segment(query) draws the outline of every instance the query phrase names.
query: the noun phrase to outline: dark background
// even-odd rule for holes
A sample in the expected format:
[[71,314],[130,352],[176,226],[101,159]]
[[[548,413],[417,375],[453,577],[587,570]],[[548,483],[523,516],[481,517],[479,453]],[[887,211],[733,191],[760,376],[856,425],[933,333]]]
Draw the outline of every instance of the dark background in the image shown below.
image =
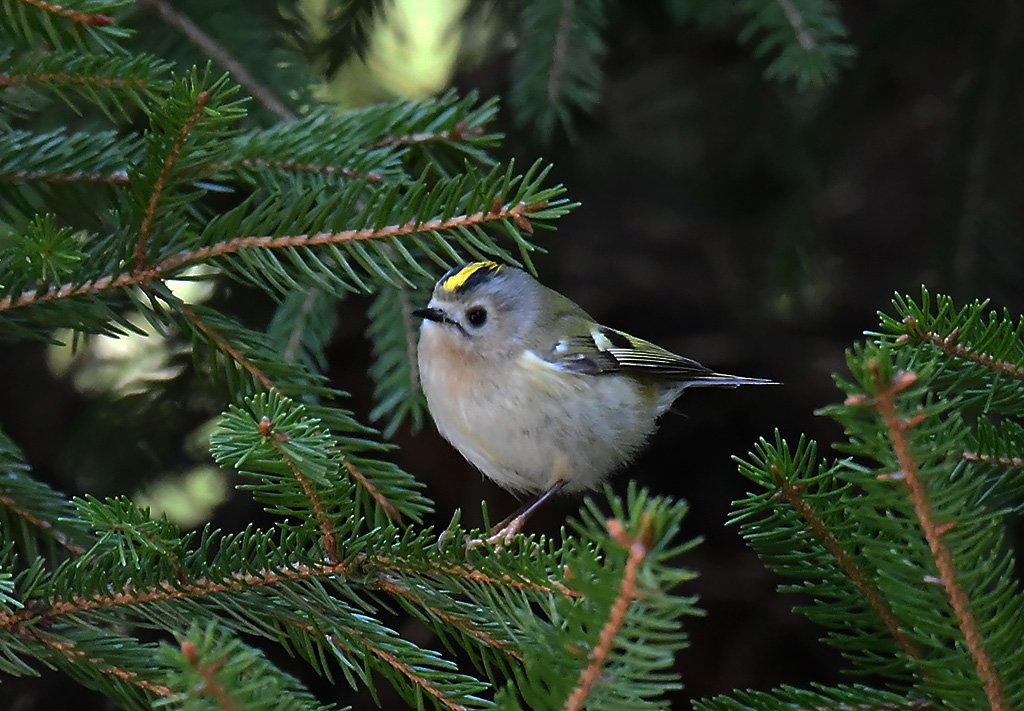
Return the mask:
[[[731,502],[747,490],[731,459],[777,429],[793,443],[803,433],[820,441],[825,455],[842,430],[813,411],[840,398],[831,374],[844,372],[844,350],[876,326],[894,291],[918,295],[922,285],[964,301],[991,298],[995,306],[1022,314],[1022,87],[1018,68],[1024,65],[1020,8],[1010,1],[979,4],[950,2],[840,3],[858,54],[831,88],[802,94],[762,79],[762,65],[735,41],[736,27],[713,30],[675,24],[658,9],[632,9],[610,26],[603,102],[592,117],[579,117],[577,140],[543,144],[502,112],[499,123],[508,136],[503,152],[527,162],[540,155],[556,164],[554,177],[581,206],[540,241],[550,252],[535,259],[541,280],[571,297],[604,323],[641,336],[723,372],[776,379],[783,387],[690,391],[666,417],[645,455],[613,481],[621,492],[632,477],[659,494],[685,498],[691,505],[684,534],[705,541],[680,564],[701,573],[692,586],[708,616],[685,621],[693,644],[678,656],[685,698],[727,692],[735,688],[839,681],[842,659],[818,640],[819,630],[789,610],[801,600],[775,593],[776,580],[744,546],[735,528],[724,526]],[[40,345],[0,347],[6,392],[0,396],[0,426],[23,448],[36,475],[69,494],[129,494],[138,484],[140,461],[165,471],[190,461],[179,445],[184,435],[210,415],[201,404],[151,413],[128,423],[116,404],[91,401],[48,373]],[[394,459],[425,482],[441,526],[461,507],[465,522],[478,523],[483,499],[496,520],[517,506],[513,498],[475,473],[429,426],[416,435],[400,430]],[[332,383],[353,393],[350,407],[364,420],[372,406],[363,300],[345,301],[329,356]],[[46,686],[30,680],[5,685],[16,709],[43,708],[71,693],[83,709],[94,699],[63,676],[49,674]],[[507,92],[509,57],[501,53],[455,79],[460,89],[479,88],[484,97]],[[235,496],[216,511],[215,524],[234,531],[263,516],[246,495]],[[103,423],[160,432],[143,455],[104,432]],[[580,504],[566,497],[539,513],[530,530],[553,532]],[[255,320],[267,304],[234,291],[221,296],[247,304]],[[413,622],[395,620],[404,635],[423,640],[424,632]],[[338,701],[367,709],[371,703],[363,692]],[[180,402],[189,402],[195,384],[180,382]],[[321,700],[349,692],[319,690]],[[384,694],[384,707],[403,705]],[[104,436],[112,445],[94,453]]]

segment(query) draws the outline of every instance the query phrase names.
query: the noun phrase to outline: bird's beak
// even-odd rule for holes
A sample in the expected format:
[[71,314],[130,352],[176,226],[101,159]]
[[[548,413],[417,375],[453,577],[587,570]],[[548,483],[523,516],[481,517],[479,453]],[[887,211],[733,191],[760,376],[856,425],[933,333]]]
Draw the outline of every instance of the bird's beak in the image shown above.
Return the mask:
[[427,320],[442,323],[447,320],[443,311],[439,309],[430,307],[413,310],[412,314]]

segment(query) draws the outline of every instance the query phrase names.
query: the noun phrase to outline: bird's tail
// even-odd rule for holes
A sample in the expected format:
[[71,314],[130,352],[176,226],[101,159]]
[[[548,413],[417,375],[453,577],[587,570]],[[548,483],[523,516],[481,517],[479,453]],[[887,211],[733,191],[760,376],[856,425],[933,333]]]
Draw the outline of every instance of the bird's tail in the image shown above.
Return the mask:
[[743,385],[779,385],[780,383],[769,379],[745,377],[711,372],[679,383],[685,387],[737,387]]

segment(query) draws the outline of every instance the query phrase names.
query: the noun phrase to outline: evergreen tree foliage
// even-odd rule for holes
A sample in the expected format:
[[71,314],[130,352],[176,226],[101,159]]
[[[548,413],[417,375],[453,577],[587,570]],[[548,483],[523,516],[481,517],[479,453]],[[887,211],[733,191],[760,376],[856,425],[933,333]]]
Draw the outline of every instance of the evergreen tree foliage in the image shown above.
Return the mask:
[[[125,497],[67,497],[36,480],[14,442],[0,435],[0,672],[18,677],[56,668],[124,708],[324,708],[297,679],[278,668],[263,652],[283,648],[318,674],[377,695],[386,684],[412,707],[446,709],[558,705],[653,708],[673,684],[672,653],[684,644],[680,618],[694,612],[693,600],[676,590],[691,575],[675,566],[683,506],[633,490],[603,515],[595,505],[559,541],[528,536],[498,550],[466,546],[482,532],[464,530],[455,519],[441,534],[420,524],[432,505],[417,481],[385,458],[389,445],[342,407],[343,393],[328,386],[323,371],[337,303],[351,294],[372,295],[369,335],[374,344],[380,417],[391,427],[424,415],[412,376],[408,312],[442,271],[466,259],[493,258],[528,266],[543,231],[573,207],[540,160],[521,168],[493,156],[501,137],[488,128],[498,106],[470,95],[379,105],[340,114],[310,107],[287,107],[302,117],[268,126],[252,115],[237,83],[212,68],[178,67],[132,48],[122,3],[87,0],[64,5],[10,1],[3,4],[5,132],[0,145],[0,179],[3,183],[0,330],[6,340],[85,340],[95,335],[164,337],[186,348],[195,377],[206,380],[223,410],[209,440],[213,457],[263,509],[270,527],[186,532]],[[265,329],[223,307],[223,300],[190,301],[175,284],[184,280],[266,295],[279,306]],[[396,609],[403,609],[436,633],[444,649],[420,646],[389,626]],[[174,9],[158,2],[148,6],[165,15]]]
[[1018,420],[1024,410],[1024,320],[975,302],[958,309],[948,296],[934,297],[924,289],[919,299],[897,294],[894,315],[882,314],[880,329],[847,354],[851,377],[838,379],[846,400],[821,412],[841,422],[849,440],[837,448],[850,456],[835,462],[819,461],[814,442],[802,439],[792,448],[778,433],[773,442],[763,440],[739,468],[756,488],[746,499],[737,502],[732,521],[773,570],[794,582],[782,584],[779,590],[803,593],[813,602],[798,609],[826,630],[825,641],[843,653],[855,672],[872,674],[883,685],[748,692],[698,703],[699,709],[829,708],[864,705],[870,708],[1014,709],[1024,704],[1024,648],[1018,643],[1024,633],[1024,602],[1014,554],[1006,539],[1010,515],[1020,511],[1022,444]]
[[[277,661],[282,650],[328,681],[361,689],[379,702],[388,688],[414,708],[655,709],[679,683],[672,656],[686,644],[682,619],[699,613],[678,560],[694,545],[678,535],[687,507],[637,488],[588,501],[559,537],[520,536],[504,549],[472,546],[457,513],[441,532],[422,524],[433,505],[416,479],[386,457],[392,445],[348,411],[323,371],[341,300],[366,296],[377,406],[372,417],[389,432],[425,418],[413,368],[410,311],[444,269],[468,259],[495,258],[530,267],[543,233],[574,206],[541,160],[519,164],[497,158],[496,101],[453,93],[419,102],[400,101],[339,113],[311,105],[303,89],[179,61],[155,41],[143,51],[129,29],[157,18],[179,28],[190,22],[163,0],[141,1],[138,16],[123,0],[0,0],[0,336],[7,341],[85,341],[94,336],[166,338],[192,357],[187,366],[219,413],[208,441],[215,462],[233,472],[266,518],[230,532],[209,525],[188,532],[123,496],[66,496],[36,478],[15,441],[0,432],[0,674],[14,678],[57,669],[122,708],[327,709],[300,679]],[[736,505],[732,520],[765,562],[810,602],[801,608],[867,683],[739,692],[699,701],[696,708],[1010,709],[1024,707],[1024,609],[1006,526],[1022,507],[1024,321],[979,302],[960,308],[925,291],[918,300],[899,295],[877,331],[849,352],[844,403],[822,410],[845,427],[844,460],[820,462],[813,441],[763,440],[739,468],[754,490]],[[604,38],[614,18],[613,4],[580,0],[507,7],[535,29],[518,46],[513,105],[548,134],[597,103]],[[849,50],[833,4],[807,0],[721,4],[677,1],[664,5],[680,21],[744,23],[739,36],[768,62],[767,74],[808,86],[829,80]],[[328,67],[358,53],[388,2],[324,3],[327,35],[347,43]],[[410,639],[393,625],[398,610],[415,618],[441,642],[433,648]],[[257,323],[229,297],[239,293],[276,305],[268,323]],[[211,285],[216,298],[201,302],[182,295],[181,281]],[[167,384],[148,391],[149,404],[177,405]],[[311,54],[340,51],[319,36]]]

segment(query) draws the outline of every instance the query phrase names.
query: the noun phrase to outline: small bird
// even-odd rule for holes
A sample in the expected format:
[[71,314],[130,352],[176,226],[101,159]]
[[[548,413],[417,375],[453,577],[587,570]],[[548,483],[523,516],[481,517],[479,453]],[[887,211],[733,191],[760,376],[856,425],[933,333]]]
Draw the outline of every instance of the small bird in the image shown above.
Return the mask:
[[539,495],[520,513],[497,527],[506,541],[519,530],[529,513],[556,491],[578,492],[597,488],[613,472],[632,461],[655,430],[657,420],[688,387],[775,384],[770,380],[721,374],[642,339],[601,325],[570,299],[544,286],[522,269],[487,261],[470,263],[451,270],[437,282],[428,306],[413,312],[423,320],[417,352],[420,379],[430,412],[440,433],[472,464],[506,490]]

